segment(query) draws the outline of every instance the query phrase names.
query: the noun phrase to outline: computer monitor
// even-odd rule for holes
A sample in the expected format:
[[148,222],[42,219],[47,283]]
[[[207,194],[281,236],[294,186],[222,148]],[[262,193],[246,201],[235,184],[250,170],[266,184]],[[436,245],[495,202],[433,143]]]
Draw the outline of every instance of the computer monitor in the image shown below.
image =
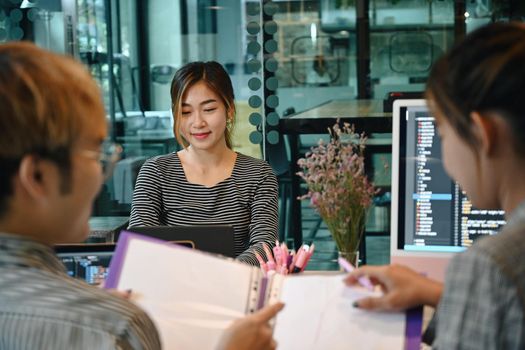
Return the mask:
[[103,285],[109,271],[109,265],[115,248],[115,244],[104,243],[102,244],[72,244],[56,245],[55,250],[56,254],[65,266],[68,274],[72,277],[81,279],[92,285]]
[[212,253],[220,254],[229,257],[235,257],[234,250],[234,228],[230,225],[193,225],[191,226],[140,226],[130,227],[127,231],[133,232],[164,240],[187,245],[200,250]]
[[393,109],[392,170],[391,241],[391,262],[406,265],[438,280],[443,280],[447,264],[453,255],[466,249],[480,236],[496,234],[505,223],[503,210],[479,210],[473,207],[469,200],[459,187],[446,173],[441,160],[441,145],[433,117],[429,111],[425,99],[394,100]]

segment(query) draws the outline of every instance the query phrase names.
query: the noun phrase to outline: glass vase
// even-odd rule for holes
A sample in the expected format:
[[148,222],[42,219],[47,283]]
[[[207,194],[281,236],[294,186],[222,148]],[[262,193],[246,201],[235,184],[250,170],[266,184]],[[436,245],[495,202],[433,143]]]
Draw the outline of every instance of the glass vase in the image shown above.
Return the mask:
[[336,245],[339,256],[344,258],[355,267],[358,267],[359,263],[359,250],[360,242],[363,236],[365,225],[365,214],[354,217],[352,220],[347,220],[346,222],[336,221],[327,221],[327,225]]
[[[356,251],[338,251],[338,257],[342,257],[346,260],[356,268],[359,266],[359,252],[358,250]],[[346,271],[345,270],[340,267],[341,272],[342,271]]]

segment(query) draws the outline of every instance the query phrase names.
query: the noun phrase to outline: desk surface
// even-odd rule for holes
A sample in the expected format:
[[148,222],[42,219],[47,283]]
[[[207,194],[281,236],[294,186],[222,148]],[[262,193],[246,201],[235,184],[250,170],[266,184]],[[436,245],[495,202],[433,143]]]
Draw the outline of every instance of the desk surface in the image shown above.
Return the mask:
[[344,118],[367,117],[391,117],[391,113],[387,113],[383,112],[383,100],[332,100],[299,113],[289,116],[290,119],[307,119],[330,118]]
[[391,113],[383,112],[383,100],[332,100],[312,108],[280,119],[280,129],[283,134],[306,134],[327,133],[327,128],[333,126],[335,119],[341,119],[342,121],[352,123],[358,132],[364,132],[369,135],[372,133],[391,133],[392,127]]
[[100,216],[98,217],[92,217],[89,219],[90,233],[87,240],[88,243],[94,243],[113,242],[113,237],[115,233],[121,229],[127,227],[129,216]]

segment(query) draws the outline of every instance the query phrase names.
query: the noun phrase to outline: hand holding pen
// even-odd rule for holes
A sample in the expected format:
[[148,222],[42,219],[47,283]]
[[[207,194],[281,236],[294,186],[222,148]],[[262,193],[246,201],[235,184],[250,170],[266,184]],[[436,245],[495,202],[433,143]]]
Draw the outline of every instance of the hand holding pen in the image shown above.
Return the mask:
[[[374,290],[374,287],[372,283],[368,277],[364,276],[355,277],[357,283],[369,290],[372,291]],[[355,270],[355,268],[352,264],[342,257],[339,257],[338,260],[339,265],[347,272],[351,272]]]
[[304,270],[313,254],[315,247],[313,243],[310,247],[306,244],[301,246],[297,253],[288,250],[287,246],[284,242],[280,244],[276,240],[276,245],[271,249],[265,244],[263,244],[263,248],[266,254],[268,260],[265,262],[262,256],[257,252],[254,253],[259,262],[261,268],[265,274],[274,273],[286,274],[291,273],[298,273],[304,271]]
[[377,297],[369,297],[356,301],[354,306],[365,309],[389,311],[396,311],[405,310],[416,306],[425,305],[436,307],[441,297],[443,288],[443,284],[423,276],[419,273],[401,265],[388,265],[384,266],[363,266],[351,272],[345,277],[344,282],[349,285],[355,285],[363,277],[369,279],[375,285],[379,285],[382,291],[382,295]]

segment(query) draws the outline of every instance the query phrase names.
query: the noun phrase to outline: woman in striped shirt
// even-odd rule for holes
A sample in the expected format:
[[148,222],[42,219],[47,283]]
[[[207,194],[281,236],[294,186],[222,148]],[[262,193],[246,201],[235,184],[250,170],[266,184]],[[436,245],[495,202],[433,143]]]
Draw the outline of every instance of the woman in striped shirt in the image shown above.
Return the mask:
[[177,71],[171,85],[172,110],[174,118],[174,132],[177,140],[184,148],[180,151],[150,159],[144,164],[139,173],[134,191],[130,222],[129,226],[230,224],[235,228],[235,253],[238,260],[254,265],[258,264],[254,254],[255,250],[264,256],[262,244],[273,244],[277,237],[277,180],[270,166],[264,161],[233,151],[231,138],[235,115],[234,95],[231,80],[222,66],[215,61],[189,63]]

